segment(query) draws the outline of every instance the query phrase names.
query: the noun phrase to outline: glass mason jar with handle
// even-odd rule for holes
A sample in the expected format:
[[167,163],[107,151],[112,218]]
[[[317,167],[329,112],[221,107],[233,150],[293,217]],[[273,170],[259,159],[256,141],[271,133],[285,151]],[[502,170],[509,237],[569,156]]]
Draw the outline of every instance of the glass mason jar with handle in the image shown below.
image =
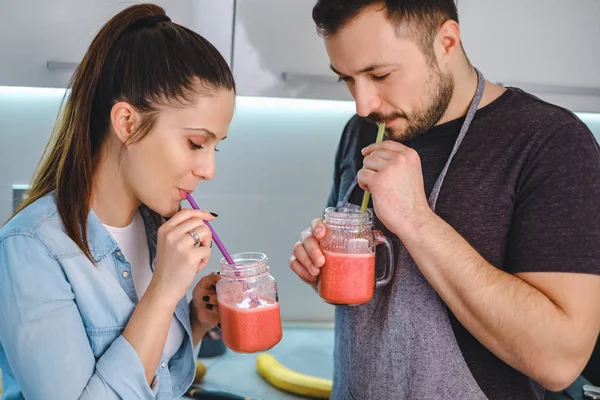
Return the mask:
[[[330,207],[325,210],[324,219],[327,234],[319,242],[325,258],[325,263],[322,268],[319,276],[318,289],[319,295],[327,302],[340,305],[357,305],[366,303],[371,300],[374,294],[374,289],[386,285],[391,281],[394,271],[394,257],[391,242],[382,232],[373,229],[373,213],[371,209],[362,214],[358,208],[344,207]],[[386,266],[384,275],[380,278],[375,278],[375,247],[380,244],[386,247]]]

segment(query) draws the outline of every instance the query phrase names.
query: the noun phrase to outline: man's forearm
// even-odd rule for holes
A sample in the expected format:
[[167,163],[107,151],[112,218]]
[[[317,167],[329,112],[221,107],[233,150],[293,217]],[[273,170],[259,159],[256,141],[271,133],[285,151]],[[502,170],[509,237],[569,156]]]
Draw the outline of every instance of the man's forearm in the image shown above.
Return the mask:
[[571,360],[570,356],[574,350],[571,340],[565,340],[571,336],[569,319],[566,313],[541,292],[524,281],[491,265],[480,255],[449,225],[432,212],[412,232],[401,239],[425,277],[458,319],[483,345],[511,366],[534,379],[550,389],[556,388],[564,380],[557,369],[565,368]]

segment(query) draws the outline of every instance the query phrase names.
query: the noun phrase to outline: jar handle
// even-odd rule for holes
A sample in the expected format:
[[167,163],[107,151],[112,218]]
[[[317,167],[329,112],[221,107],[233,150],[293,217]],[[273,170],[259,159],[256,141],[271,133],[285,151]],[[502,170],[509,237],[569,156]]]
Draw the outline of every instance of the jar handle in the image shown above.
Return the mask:
[[376,245],[384,245],[386,249],[386,265],[384,273],[382,277],[376,279],[376,288],[380,288],[389,284],[393,276],[395,268],[394,260],[394,256],[392,244],[389,238],[381,231],[375,230],[373,233],[375,237]]

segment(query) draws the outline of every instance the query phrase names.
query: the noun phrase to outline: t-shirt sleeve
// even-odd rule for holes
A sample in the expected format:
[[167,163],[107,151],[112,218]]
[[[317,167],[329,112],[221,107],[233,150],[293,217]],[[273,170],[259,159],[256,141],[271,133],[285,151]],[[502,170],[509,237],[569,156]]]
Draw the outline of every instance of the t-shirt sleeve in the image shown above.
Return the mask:
[[507,265],[510,273],[527,272],[566,272],[600,274],[600,152],[598,144],[584,122],[577,120],[559,128],[545,139],[533,153],[521,173],[516,193],[514,215],[508,241]]
[[333,181],[331,191],[329,197],[327,201],[327,207],[335,207],[340,199],[339,193],[341,184],[341,163],[344,156],[345,156],[349,131],[351,130],[352,120],[351,118],[346,124],[342,133],[336,154],[334,164],[334,168]]
[[331,189],[330,194],[327,201],[327,207],[332,207],[336,206],[339,198],[340,178],[340,165],[341,151],[341,147],[338,148],[334,163],[334,168],[333,181]]

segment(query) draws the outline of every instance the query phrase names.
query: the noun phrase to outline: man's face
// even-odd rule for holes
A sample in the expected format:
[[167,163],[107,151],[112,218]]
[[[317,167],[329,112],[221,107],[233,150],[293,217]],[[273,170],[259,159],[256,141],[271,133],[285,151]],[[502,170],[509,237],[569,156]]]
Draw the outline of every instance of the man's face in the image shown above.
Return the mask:
[[397,27],[386,18],[386,10],[379,7],[368,7],[335,34],[325,37],[325,44],[330,60],[332,68],[347,85],[355,100],[357,114],[376,122],[385,122],[388,138],[399,141],[407,141],[430,129],[442,118],[447,109],[453,94],[454,82],[451,74],[442,72],[434,56],[427,57],[421,50],[415,40],[397,32]]

